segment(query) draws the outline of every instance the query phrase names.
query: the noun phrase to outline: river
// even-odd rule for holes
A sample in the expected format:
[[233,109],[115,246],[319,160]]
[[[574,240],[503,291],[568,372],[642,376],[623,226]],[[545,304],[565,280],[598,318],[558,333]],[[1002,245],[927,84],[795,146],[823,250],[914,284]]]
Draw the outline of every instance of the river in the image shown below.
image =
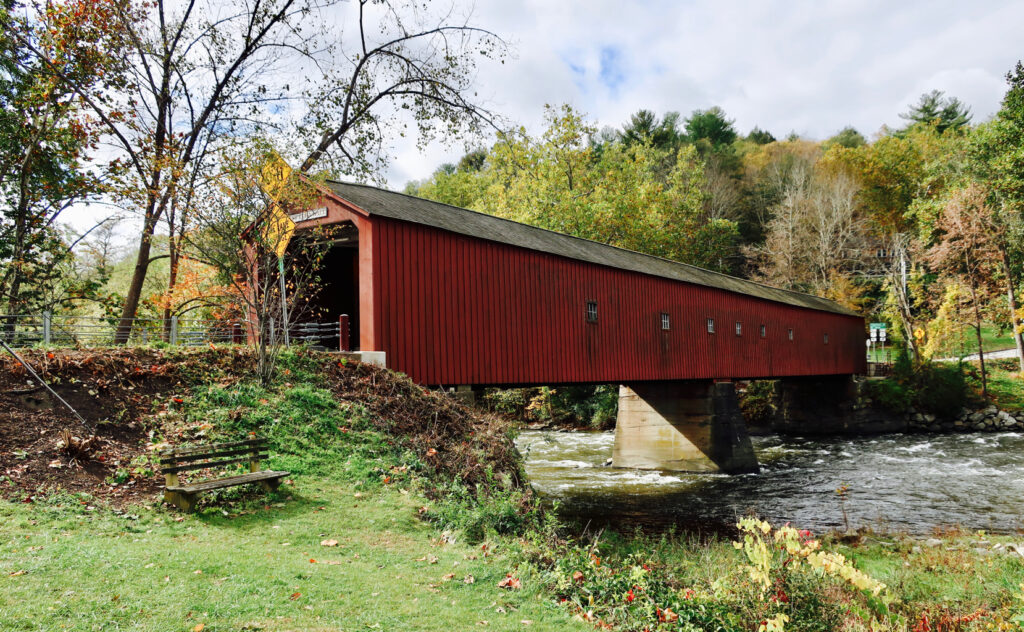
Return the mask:
[[[881,530],[926,534],[938,527],[956,526],[1004,533],[1024,528],[1024,433],[997,433],[817,438],[768,436],[752,438],[762,468],[761,473],[738,476],[616,469],[603,465],[612,456],[613,432],[523,431],[517,439],[517,445],[526,458],[526,471],[540,496],[559,503],[561,515],[581,525],[660,529],[673,525],[690,530],[716,531],[727,528],[737,517],[751,513],[772,521],[817,530],[866,526]],[[844,502],[835,491],[843,484],[849,488]]]

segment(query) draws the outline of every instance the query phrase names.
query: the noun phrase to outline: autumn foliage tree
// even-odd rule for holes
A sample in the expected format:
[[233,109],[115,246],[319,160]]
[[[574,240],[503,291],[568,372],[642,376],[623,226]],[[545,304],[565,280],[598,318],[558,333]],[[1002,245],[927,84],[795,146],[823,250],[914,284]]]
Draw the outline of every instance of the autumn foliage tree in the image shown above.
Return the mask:
[[[270,188],[265,175],[268,165],[277,165],[281,158],[263,143],[255,143],[219,156],[220,170],[195,191],[193,223],[182,244],[191,262],[208,267],[221,294],[245,319],[248,339],[254,346],[257,357],[257,372],[261,380],[267,381],[273,376],[278,356],[286,341],[288,328],[308,315],[312,300],[321,289],[322,260],[329,248],[331,227],[312,228],[299,237],[281,230],[277,220],[289,210],[308,208],[320,195],[312,180],[291,173]],[[283,258],[286,290],[282,297],[278,258]],[[206,299],[211,288],[207,287],[194,298],[198,301]],[[170,300],[189,298],[184,295],[166,297]]]
[[63,212],[76,202],[97,194],[101,188],[98,174],[89,168],[90,154],[95,155],[99,133],[96,119],[83,107],[78,93],[68,80],[91,92],[115,89],[121,84],[120,63],[124,40],[111,26],[114,3],[85,0],[71,0],[62,3],[32,2],[17,7],[12,1],[0,5],[0,17],[5,28],[0,40],[3,53],[0,65],[0,228],[0,291],[7,314],[19,314],[45,305],[43,298],[53,286],[60,284],[70,257],[68,244],[56,223]]
[[926,255],[927,262],[939,273],[957,282],[966,289],[978,345],[983,395],[987,397],[987,380],[982,342],[983,313],[993,294],[997,293],[996,276],[1001,259],[999,250],[1000,229],[987,202],[987,192],[976,184],[971,184],[952,195],[937,223],[938,237]]

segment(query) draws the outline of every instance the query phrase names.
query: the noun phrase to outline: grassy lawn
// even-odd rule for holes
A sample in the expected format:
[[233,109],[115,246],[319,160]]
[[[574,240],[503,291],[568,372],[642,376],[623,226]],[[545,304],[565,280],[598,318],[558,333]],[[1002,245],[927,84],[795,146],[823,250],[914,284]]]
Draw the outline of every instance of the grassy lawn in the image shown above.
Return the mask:
[[[444,544],[437,531],[416,516],[424,499],[389,488],[366,492],[325,479],[298,478],[273,496],[186,516],[158,508],[139,508],[122,515],[88,506],[69,496],[54,499],[68,504],[0,504],[0,630],[202,630],[209,632],[233,630],[464,630],[482,628],[497,630],[570,630],[579,626],[526,576],[521,590],[503,590],[496,586],[510,569],[499,545],[496,554],[464,543]],[[338,540],[335,547],[320,546],[322,540]]]
[[[988,390],[994,404],[1003,410],[1014,411],[1024,410],[1024,380],[1019,371],[1019,366],[1016,358],[1012,359],[994,360],[986,360],[986,368],[988,384]],[[969,370],[969,382],[975,391],[980,392],[981,388],[980,372],[978,368],[979,362],[971,362]]]
[[[1011,332],[1007,330],[1000,331],[998,327],[991,324],[987,324],[982,326],[982,347],[985,352],[1016,348]],[[978,353],[977,338],[972,328],[966,328],[962,333],[958,342],[947,347],[942,354],[945,357],[956,357]]]

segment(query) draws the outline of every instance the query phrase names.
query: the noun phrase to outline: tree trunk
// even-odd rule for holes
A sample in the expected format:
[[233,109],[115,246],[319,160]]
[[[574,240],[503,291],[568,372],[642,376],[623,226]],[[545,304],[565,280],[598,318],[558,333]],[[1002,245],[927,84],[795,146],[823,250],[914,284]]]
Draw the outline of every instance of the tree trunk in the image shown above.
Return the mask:
[[151,246],[154,226],[149,222],[145,223],[141,237],[138,255],[123,309],[115,335],[115,344],[126,344],[129,340],[133,325],[135,319],[150,261]]
[[[173,292],[176,286],[176,281],[178,274],[179,261],[180,257],[173,233],[169,239],[169,268],[168,291],[168,299],[172,298]],[[163,310],[163,323],[164,337],[165,341],[170,342],[171,324],[172,308],[169,301]]]
[[1024,333],[1019,326],[1017,313],[1018,309],[1015,287],[1015,280],[1013,276],[1008,253],[1005,247],[1000,249],[1003,269],[1006,278],[1008,302],[1013,336],[1017,353],[1019,368],[1022,374],[1024,374]]
[[978,353],[982,385],[982,393],[984,398],[988,400],[987,383],[987,379],[985,366],[982,333],[982,318],[981,316],[976,289],[972,284],[971,289],[972,300],[975,322],[974,326],[978,345]]

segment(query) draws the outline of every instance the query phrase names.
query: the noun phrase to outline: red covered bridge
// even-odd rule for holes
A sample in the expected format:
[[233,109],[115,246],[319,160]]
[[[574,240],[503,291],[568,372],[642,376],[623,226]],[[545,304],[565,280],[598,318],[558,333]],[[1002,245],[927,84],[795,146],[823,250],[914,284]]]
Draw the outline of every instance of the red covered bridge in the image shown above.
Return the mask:
[[352,346],[364,352],[383,352],[386,365],[425,385],[542,385],[598,383],[638,384],[623,394],[658,407],[656,394],[638,394],[638,390],[665,390],[684,381],[703,389],[716,380],[857,374],[865,372],[865,330],[863,318],[833,302],[574,237],[475,212],[364,185],[328,181],[317,207],[292,216],[299,230],[321,224],[339,224],[336,240],[324,263],[325,288],[319,305],[329,319],[349,313],[357,337]]

